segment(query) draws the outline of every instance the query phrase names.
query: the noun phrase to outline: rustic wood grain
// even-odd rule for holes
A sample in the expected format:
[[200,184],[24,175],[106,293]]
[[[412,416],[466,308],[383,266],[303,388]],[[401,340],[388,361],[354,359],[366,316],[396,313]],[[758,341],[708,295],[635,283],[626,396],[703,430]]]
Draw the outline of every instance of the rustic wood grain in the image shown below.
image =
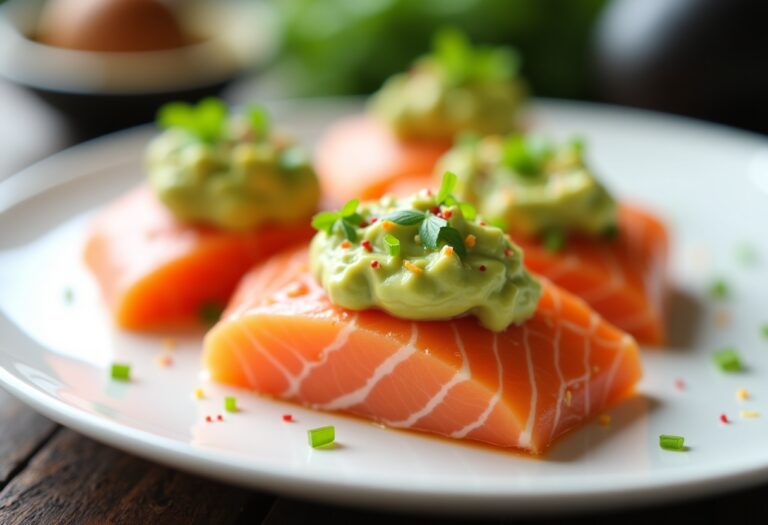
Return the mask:
[[235,524],[246,508],[253,507],[252,500],[265,497],[240,489],[234,488],[152,464],[97,443],[63,428],[0,493],[0,523],[7,525],[61,523],[120,523],[146,525],[159,523],[208,524]]
[[0,488],[2,488],[8,480],[27,460],[34,451],[52,435],[56,428],[55,424],[37,413],[8,394],[0,388]]

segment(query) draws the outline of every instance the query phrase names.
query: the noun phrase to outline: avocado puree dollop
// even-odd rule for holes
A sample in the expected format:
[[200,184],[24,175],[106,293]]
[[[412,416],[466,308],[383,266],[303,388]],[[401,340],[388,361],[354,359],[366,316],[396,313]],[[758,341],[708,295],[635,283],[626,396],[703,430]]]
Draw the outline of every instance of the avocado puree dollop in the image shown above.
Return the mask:
[[438,163],[436,170],[451,170],[459,176],[456,191],[457,196],[475,205],[484,216],[503,222],[510,232],[533,236],[544,236],[555,233],[565,235],[572,232],[595,236],[615,233],[617,225],[617,206],[615,200],[584,161],[584,147],[581,141],[573,140],[559,145],[542,137],[514,134],[508,136],[464,137]]
[[451,140],[457,133],[469,130],[484,134],[510,132],[517,128],[518,111],[526,97],[526,88],[518,76],[519,60],[513,49],[506,47],[472,46],[465,35],[455,30],[444,30],[437,33],[434,39],[432,53],[418,58],[408,72],[395,75],[386,81],[383,87],[371,98],[370,109],[374,115],[387,124],[401,137]]
[[353,200],[339,212],[325,212],[316,216],[313,225],[319,229],[310,246],[310,268],[335,305],[354,310],[377,308],[397,317],[418,320],[442,320],[467,315],[475,316],[484,327],[494,331],[501,331],[511,324],[523,322],[534,313],[541,292],[540,285],[524,268],[522,252],[501,229],[487,224],[475,216],[472,208],[456,201],[452,196],[442,199],[423,191],[399,200],[391,196],[358,205]]
[[244,115],[230,116],[224,104],[216,99],[205,99],[196,106],[180,103],[171,104],[161,109],[158,121],[165,130],[149,144],[146,155],[146,165],[150,184],[159,199],[179,219],[186,222],[206,224],[229,230],[248,230],[270,223],[292,223],[305,220],[315,211],[319,197],[319,184],[306,152],[301,148],[270,133],[266,113],[260,108],[250,108]]

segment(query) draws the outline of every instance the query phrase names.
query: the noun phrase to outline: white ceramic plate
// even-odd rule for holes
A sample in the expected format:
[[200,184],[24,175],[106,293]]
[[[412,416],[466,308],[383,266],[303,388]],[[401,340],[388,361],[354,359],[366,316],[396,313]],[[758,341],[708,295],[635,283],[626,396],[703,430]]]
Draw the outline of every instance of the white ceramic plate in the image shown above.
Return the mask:
[[[440,509],[444,511],[538,513],[655,502],[727,490],[768,479],[768,342],[759,331],[768,318],[768,236],[768,142],[758,136],[642,112],[568,103],[540,102],[532,109],[532,123],[539,129],[557,136],[579,133],[587,138],[596,168],[617,192],[652,206],[666,219],[673,233],[671,348],[645,351],[646,374],[637,397],[612,410],[610,427],[591,423],[565,437],[542,459],[380,427],[365,421],[313,411],[237,391],[241,413],[225,414],[222,399],[233,390],[206,382],[199,372],[200,337],[179,335],[172,366],[158,367],[154,359],[165,351],[161,336],[132,335],[114,330],[79,259],[85,228],[92,212],[142,179],[141,151],[153,131],[142,127],[69,150],[0,183],[0,381],[12,393],[55,420],[102,441],[153,460],[218,479],[290,495],[392,509]],[[286,126],[310,141],[331,118],[360,106],[329,102],[284,106],[281,111]],[[712,365],[711,353],[722,346],[736,346],[748,368],[741,374],[723,374]],[[339,446],[332,450],[313,450],[307,446],[306,429],[335,424]],[[115,360],[132,362],[134,380],[126,385],[109,380],[108,365]],[[688,451],[662,451],[657,442],[660,433],[685,435]],[[727,281],[731,298],[717,302],[707,296],[708,285],[719,276]],[[740,410],[760,410],[762,418],[741,418]],[[751,392],[751,400],[737,400],[736,390],[743,387]],[[225,421],[206,424],[205,417],[222,413]],[[207,398],[195,401],[192,391],[203,386]],[[734,421],[726,426],[719,421],[721,412]],[[292,413],[295,423],[282,422],[283,413]]]

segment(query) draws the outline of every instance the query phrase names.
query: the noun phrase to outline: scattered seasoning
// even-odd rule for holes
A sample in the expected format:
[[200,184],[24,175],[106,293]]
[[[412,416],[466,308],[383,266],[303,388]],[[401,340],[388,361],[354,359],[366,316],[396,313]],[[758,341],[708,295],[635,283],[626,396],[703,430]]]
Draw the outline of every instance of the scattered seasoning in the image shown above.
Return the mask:
[[168,367],[173,364],[173,360],[171,356],[164,354],[160,354],[155,357],[154,362],[156,366],[161,367]]
[[513,253],[511,249],[510,248],[506,248],[504,251],[504,255],[507,257],[510,257],[512,254]]
[[282,416],[282,420],[285,422],[293,422],[293,416],[290,414],[283,414]]
[[361,228],[364,228],[368,226],[370,224],[367,221],[363,220],[361,220],[359,224],[360,229]]
[[415,274],[420,274],[424,271],[420,267],[414,264],[407,260],[403,262],[403,266],[410,271]]
[[177,348],[178,344],[176,340],[172,338],[168,337],[163,339],[162,344],[163,348],[170,351],[174,350]]
[[464,242],[465,246],[468,248],[473,248],[476,244],[476,237],[472,234],[470,234],[465,237]]
[[676,378],[674,382],[675,388],[678,390],[683,390],[686,388],[686,384],[682,378]]
[[326,426],[308,430],[308,439],[309,445],[313,448],[324,447],[332,444],[335,440],[335,426]]
[[487,268],[486,265],[482,264],[479,267],[479,271],[484,272],[485,272]]
[[223,421],[224,419],[222,415],[220,414],[219,413],[216,417],[216,420],[219,421]]
[[714,361],[721,370],[725,372],[738,372],[742,370],[742,365],[740,357],[737,351],[733,348],[724,348],[714,354]]
[[202,399],[205,397],[205,393],[203,389],[198,387],[193,392],[195,399]]
[[371,260],[370,266],[375,269],[379,267],[379,265],[380,265],[378,260],[373,260],[372,262]]
[[351,244],[348,240],[345,240],[340,244],[341,248],[346,249],[350,248]]
[[729,291],[727,283],[722,279],[717,279],[710,285],[709,292],[710,296],[714,299],[726,299],[729,295]]
[[69,304],[73,302],[74,298],[74,292],[71,287],[66,287],[63,292],[63,298],[65,302],[65,303]]
[[234,396],[228,396],[224,398],[224,407],[227,412],[236,412],[238,411],[236,399]]
[[445,219],[450,219],[452,216],[452,211],[450,210],[444,210],[442,213],[442,217]]
[[117,363],[113,363],[111,367],[111,375],[112,379],[120,381],[130,381],[130,377],[131,367],[129,364]]
[[611,417],[608,415],[604,414],[599,417],[599,423],[600,425],[605,427],[609,426],[611,422]]
[[720,414],[720,421],[724,424],[728,424],[729,422],[729,420],[726,414],[725,413],[721,413],[723,414]]
[[487,222],[481,220],[480,222],[479,220],[479,225],[482,226],[487,226]]
[[760,416],[759,412],[758,412],[754,410],[741,410],[739,414],[741,418],[756,418]]
[[454,250],[452,246],[446,245],[442,248],[441,252],[443,256],[447,256],[448,257],[453,256],[454,252]]
[[291,298],[299,297],[307,294],[309,290],[306,284],[302,283],[295,283],[286,291],[286,295]]
[[681,451],[685,449],[684,442],[684,437],[680,436],[668,435],[663,435],[663,434],[659,436],[659,443],[661,448],[665,450]]
[[388,220],[384,220],[382,223],[382,227],[384,231],[390,231],[394,228],[394,224],[393,222]]
[[371,225],[376,223],[378,220],[378,218],[376,217],[371,217],[369,220],[369,222]]
[[209,415],[205,417],[205,421],[209,423],[213,422],[212,421],[212,417]]
[[216,303],[204,303],[199,310],[199,317],[203,324],[207,326],[212,326],[218,322],[223,312],[223,307]]
[[743,401],[749,399],[750,395],[749,391],[745,388],[739,388],[736,393],[737,400],[738,399]]
[[719,328],[727,328],[731,321],[731,317],[729,311],[724,309],[721,309],[716,312],[715,319],[715,325]]
[[569,407],[571,406],[572,402],[572,394],[571,390],[567,389],[565,393],[565,404]]
[[439,206],[435,206],[431,208],[430,211],[433,215],[437,215],[440,214],[441,210]]
[[383,240],[388,250],[390,256],[398,256],[400,253],[400,243],[399,239],[390,234],[384,234]]
[[371,242],[367,240],[365,240],[361,242],[361,246],[367,251],[372,253],[373,249]]

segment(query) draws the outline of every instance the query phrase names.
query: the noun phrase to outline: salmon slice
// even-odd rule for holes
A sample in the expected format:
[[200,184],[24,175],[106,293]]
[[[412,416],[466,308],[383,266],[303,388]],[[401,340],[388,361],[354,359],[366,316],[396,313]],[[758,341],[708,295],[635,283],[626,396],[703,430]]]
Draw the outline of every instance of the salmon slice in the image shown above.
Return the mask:
[[419,187],[426,186],[437,160],[451,147],[450,141],[416,140],[402,141],[384,125],[365,115],[359,115],[340,120],[328,129],[321,139],[317,149],[316,166],[323,191],[333,208],[354,197],[365,200],[378,198],[389,190],[393,184],[416,175],[425,180]]
[[373,419],[386,425],[541,453],[556,439],[631,393],[642,372],[638,349],[634,339],[604,321],[581,300],[545,281],[543,295],[534,318],[498,334],[482,328],[473,318],[420,322],[398,319],[378,310],[352,311],[333,306],[308,270],[308,258],[305,248],[279,255],[251,271],[243,280],[222,319],[205,337],[203,361],[213,380],[327,410],[341,411]]
[[224,307],[241,277],[256,263],[291,245],[307,242],[314,233],[308,222],[290,226],[270,226],[246,233],[232,233],[213,228],[191,226],[178,222],[146,186],[141,186],[118,200],[100,213],[94,222],[85,246],[84,258],[100,287],[105,301],[111,309],[117,324],[125,329],[144,330],[189,325],[199,320],[201,308],[207,305]]
[[513,240],[523,248],[525,265],[530,270],[546,277],[559,286],[580,297],[609,322],[632,335],[642,344],[661,345],[665,341],[664,304],[666,285],[666,266],[668,254],[668,237],[664,225],[651,214],[635,206],[624,204],[619,208],[619,236],[615,239],[573,238],[568,240],[564,248],[557,252],[548,251],[540,241],[512,235]]

